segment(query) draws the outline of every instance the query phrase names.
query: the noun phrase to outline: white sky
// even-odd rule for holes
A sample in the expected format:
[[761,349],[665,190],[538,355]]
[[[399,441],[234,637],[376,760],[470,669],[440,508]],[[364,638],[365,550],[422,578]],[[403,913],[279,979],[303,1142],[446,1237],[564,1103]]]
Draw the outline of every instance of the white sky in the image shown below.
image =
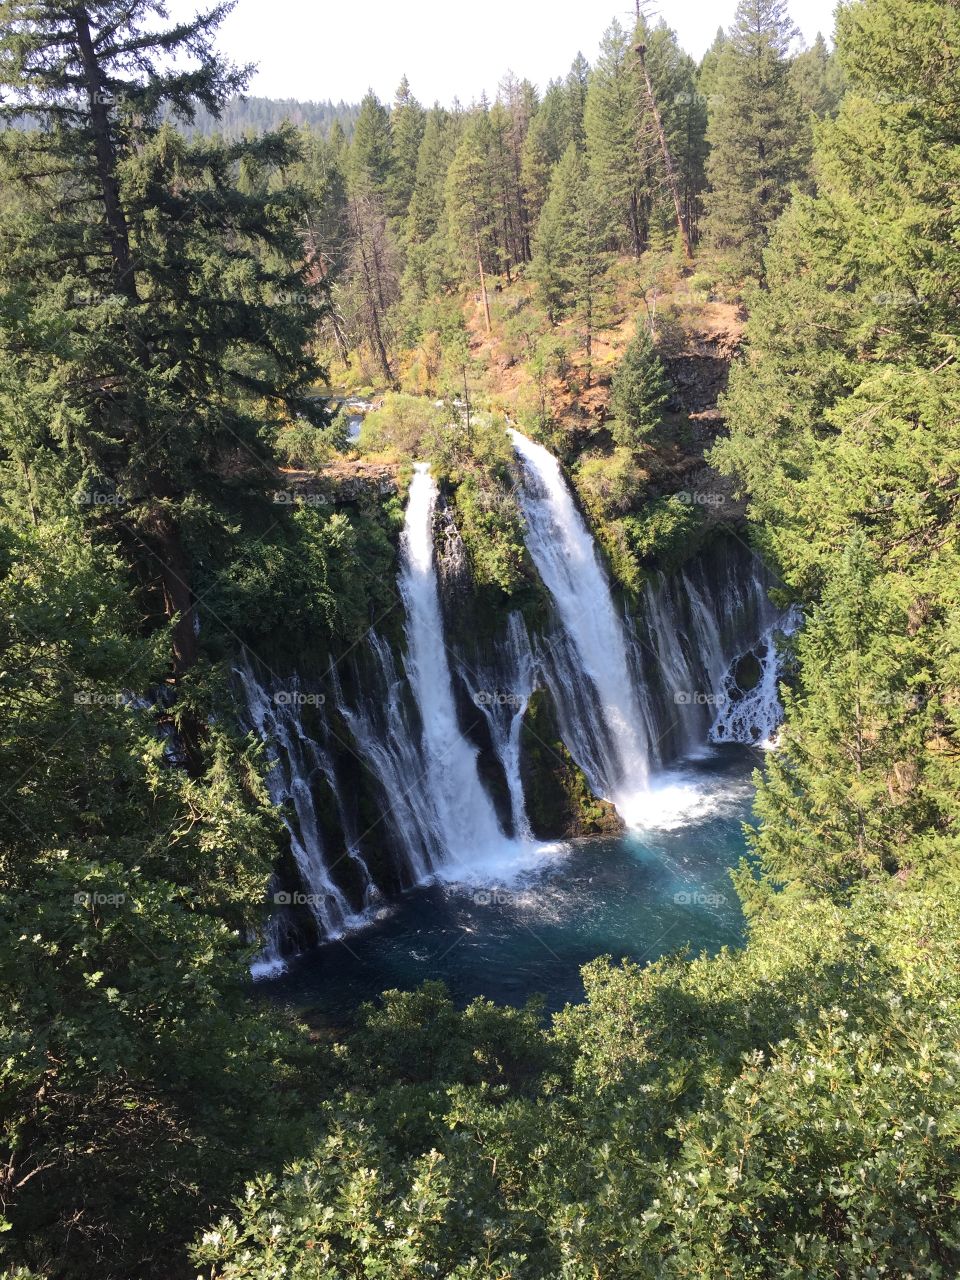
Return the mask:
[[[357,102],[371,86],[383,100],[391,99],[402,74],[406,72],[415,95],[428,105],[436,99],[448,105],[456,95],[467,105],[485,90],[492,98],[502,74],[509,69],[543,87],[549,79],[565,73],[579,49],[592,64],[602,33],[615,16],[627,25],[634,13],[630,0],[458,0],[241,0],[221,29],[220,49],[237,63],[255,62],[259,69],[248,91],[254,95]],[[719,25],[730,25],[737,0],[656,0],[658,13],[677,31],[681,45],[697,59],[707,49]],[[809,44],[819,30],[830,37],[836,0],[789,0],[792,17]],[[167,0],[171,17],[182,18],[202,6],[194,0]]]

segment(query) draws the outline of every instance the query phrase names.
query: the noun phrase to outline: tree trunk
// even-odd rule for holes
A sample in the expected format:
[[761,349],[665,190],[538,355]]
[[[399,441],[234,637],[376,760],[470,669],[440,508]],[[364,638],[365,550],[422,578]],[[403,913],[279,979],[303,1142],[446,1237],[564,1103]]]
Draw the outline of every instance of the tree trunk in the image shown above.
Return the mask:
[[491,316],[483,260],[482,250],[479,232],[476,232],[476,240],[477,258],[482,302],[484,313],[486,334],[491,334]]
[[648,106],[655,124],[659,140],[667,182],[674,204],[676,219],[681,236],[687,261],[692,262],[692,255],[689,229],[685,215],[678,182],[661,117],[656,102],[651,82],[645,61],[645,46],[639,43],[636,48],[645,83]]
[[637,193],[635,191],[631,193],[629,208],[629,220],[633,245],[634,256],[639,259],[642,255],[644,247],[644,237],[641,231],[639,209],[639,202]]
[[83,65],[90,110],[91,129],[93,134],[98,178],[104,207],[116,283],[119,290],[133,302],[139,302],[129,239],[129,231],[121,203],[117,174],[117,158],[111,133],[108,106],[112,99],[106,87],[94,47],[86,8],[82,6],[73,11],[74,27]]

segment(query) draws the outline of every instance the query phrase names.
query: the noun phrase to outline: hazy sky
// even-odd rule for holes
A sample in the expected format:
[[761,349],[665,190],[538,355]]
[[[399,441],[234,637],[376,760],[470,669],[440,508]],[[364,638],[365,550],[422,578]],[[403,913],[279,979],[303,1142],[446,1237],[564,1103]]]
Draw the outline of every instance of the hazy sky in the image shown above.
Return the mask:
[[[237,63],[255,62],[259,69],[248,91],[261,96],[358,101],[370,85],[384,101],[391,98],[404,71],[418,97],[428,105],[437,99],[448,105],[456,95],[466,104],[486,90],[493,97],[499,79],[508,69],[541,85],[566,70],[579,48],[592,63],[603,31],[615,16],[626,24],[634,13],[630,0],[448,0],[241,0],[221,29],[220,48]],[[657,11],[677,32],[682,46],[698,59],[712,41],[718,26],[731,23],[737,0],[661,0]],[[836,0],[792,0],[790,12],[808,43],[820,29],[829,37]],[[202,6],[191,0],[167,0],[171,15],[180,18]]]

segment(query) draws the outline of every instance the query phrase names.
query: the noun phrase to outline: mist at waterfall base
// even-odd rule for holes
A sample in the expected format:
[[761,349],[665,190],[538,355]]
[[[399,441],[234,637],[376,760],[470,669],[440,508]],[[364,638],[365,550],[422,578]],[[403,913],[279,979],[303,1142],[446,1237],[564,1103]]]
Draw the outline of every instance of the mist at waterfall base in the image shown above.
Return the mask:
[[641,829],[616,837],[593,837],[544,846],[537,864],[499,884],[433,883],[418,887],[387,907],[364,929],[291,960],[285,972],[260,989],[323,1020],[349,1022],[359,1004],[393,988],[409,990],[428,980],[442,980],[459,1006],[480,995],[499,1003],[521,1005],[534,994],[542,995],[549,1013],[584,998],[580,967],[600,955],[646,963],[681,948],[712,953],[741,941],[743,921],[728,872],[745,852],[742,824],[748,817],[753,793],[751,777],[761,752],[732,743],[714,748],[654,782],[696,793],[700,802],[687,817],[673,816],[668,827]]

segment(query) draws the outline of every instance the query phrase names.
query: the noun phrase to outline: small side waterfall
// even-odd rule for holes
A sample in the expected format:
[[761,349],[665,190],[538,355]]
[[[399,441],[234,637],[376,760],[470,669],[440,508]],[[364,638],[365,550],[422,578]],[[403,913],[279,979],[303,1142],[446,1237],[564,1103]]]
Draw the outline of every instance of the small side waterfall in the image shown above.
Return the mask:
[[443,858],[440,822],[420,753],[418,727],[406,704],[407,681],[398,673],[389,644],[373,632],[368,638],[368,653],[373,677],[363,697],[353,706],[345,698],[335,667],[331,672],[336,705],[366,766],[379,782],[384,821],[389,823],[406,864],[402,880],[409,885],[424,882]]
[[499,647],[495,664],[488,671],[464,673],[473,702],[481,711],[487,723],[495,753],[502,767],[509,794],[513,838],[528,841],[533,839],[527,814],[521,774],[521,734],[524,717],[531,697],[538,684],[538,667],[521,613],[514,612],[509,615],[505,639]]
[[[798,609],[792,609],[787,615],[765,631],[755,650],[746,652],[731,664],[724,677],[718,711],[710,730],[710,740],[715,743],[732,742],[756,743],[768,748],[773,744],[784,713],[779,694],[782,664],[778,639],[795,633],[802,619]],[[744,689],[741,685],[744,667],[748,681],[753,676],[751,687]]]
[[[635,806],[637,793],[647,789],[650,749],[647,722],[631,675],[625,629],[615,607],[610,587],[592,538],[574,502],[556,459],[545,449],[511,428],[509,433],[524,465],[526,478],[520,503],[528,526],[527,545],[542,580],[553,598],[567,642],[567,658],[576,654],[578,671],[561,673],[567,685],[586,675],[595,690],[599,721],[581,753],[571,750],[589,764],[588,777],[595,789],[627,816]],[[577,734],[571,718],[567,716],[567,732]]]
[[[252,727],[266,744],[270,767],[265,780],[272,800],[280,809],[290,837],[291,851],[304,889],[298,892],[296,905],[308,908],[315,920],[319,936],[334,939],[363,923],[362,914],[355,912],[331,874],[312,787],[321,773],[329,784],[332,775],[317,743],[305,732],[299,712],[301,695],[297,682],[289,681],[289,688],[269,694],[246,661],[234,668],[243,688]],[[254,972],[265,973],[282,969],[280,915],[275,911],[264,950],[254,965]],[[291,892],[275,892],[275,903],[283,907],[293,901]],[[367,888],[365,898],[373,892],[365,866],[361,871]],[[362,865],[356,851],[348,851]]]

